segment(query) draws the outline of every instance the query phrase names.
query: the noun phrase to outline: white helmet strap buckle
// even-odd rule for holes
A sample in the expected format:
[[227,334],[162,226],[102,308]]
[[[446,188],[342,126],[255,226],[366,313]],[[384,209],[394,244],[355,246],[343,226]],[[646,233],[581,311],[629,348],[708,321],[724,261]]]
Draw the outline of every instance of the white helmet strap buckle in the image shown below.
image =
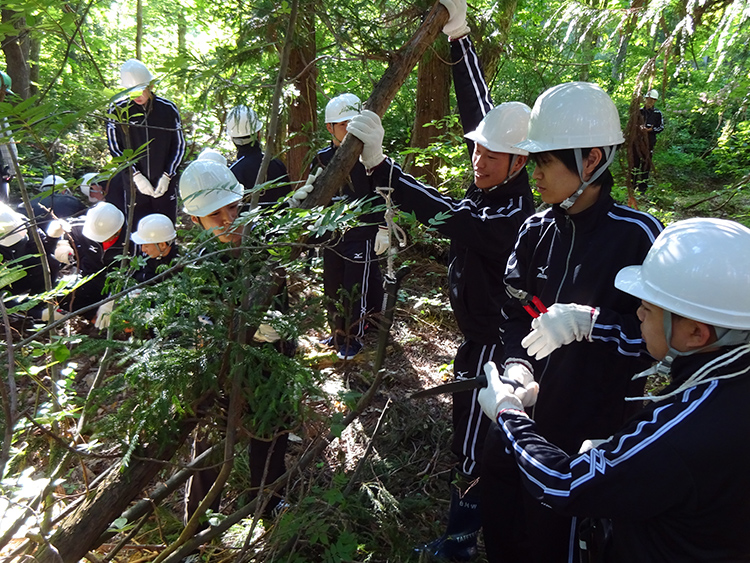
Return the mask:
[[560,204],[561,208],[566,210],[573,206],[578,198],[588,186],[592,184],[597,179],[607,170],[613,161],[616,152],[614,146],[608,146],[600,148],[604,151],[605,163],[597,169],[588,181],[583,181],[583,165],[582,148],[573,148],[576,162],[576,165],[581,183],[577,191],[570,196]]

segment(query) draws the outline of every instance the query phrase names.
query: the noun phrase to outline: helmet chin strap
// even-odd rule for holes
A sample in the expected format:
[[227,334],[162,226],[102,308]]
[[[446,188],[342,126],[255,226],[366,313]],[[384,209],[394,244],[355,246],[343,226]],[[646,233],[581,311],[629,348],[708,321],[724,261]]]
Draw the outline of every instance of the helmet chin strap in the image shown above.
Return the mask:
[[520,155],[516,154],[511,154],[512,157],[509,164],[507,177],[500,183],[493,187],[487,191],[490,192],[506,184],[511,180],[517,177],[523,167],[521,167],[513,173],[510,172],[515,165]]
[[714,327],[718,339],[714,342],[693,350],[682,352],[673,348],[671,341],[672,337],[673,319],[673,314],[665,310],[663,317],[663,327],[668,349],[667,355],[656,365],[655,372],[666,376],[670,373],[672,364],[677,357],[693,355],[711,348],[717,348],[748,343],[750,340],[750,330],[742,330],[719,327]]
[[586,188],[602,175],[609,167],[614,160],[615,152],[615,146],[608,146],[600,148],[604,153],[605,159],[605,163],[597,169],[588,181],[583,181],[583,160],[581,148],[575,148],[574,153],[578,172],[581,183],[576,192],[560,203],[561,208],[566,210],[573,206],[578,198]]
[[[714,327],[718,340],[700,348],[685,352],[681,352],[673,348],[671,344],[673,316],[665,310],[663,323],[665,336],[668,344],[668,352],[665,358],[652,367],[636,375],[632,379],[634,380],[656,374],[670,376],[672,362],[678,357],[691,355],[709,349],[718,349],[724,346],[747,346],[750,342],[750,330],[731,329],[722,327]],[[714,362],[709,362],[689,377],[678,387],[669,393],[658,395],[648,395],[641,397],[626,397],[625,401],[639,401],[644,400],[661,401],[678,394],[698,384],[718,379],[725,379],[745,374],[747,370],[743,369],[737,372],[720,375],[711,375],[710,369]]]

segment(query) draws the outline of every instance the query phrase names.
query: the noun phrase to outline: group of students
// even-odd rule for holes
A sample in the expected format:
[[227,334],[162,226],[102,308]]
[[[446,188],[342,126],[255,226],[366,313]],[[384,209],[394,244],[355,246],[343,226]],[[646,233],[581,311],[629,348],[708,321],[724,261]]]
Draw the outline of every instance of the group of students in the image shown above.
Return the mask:
[[[477,538],[482,528],[488,561],[553,563],[575,561],[737,561],[750,559],[750,544],[741,530],[750,522],[750,488],[741,474],[750,419],[740,405],[743,386],[750,385],[750,303],[745,294],[750,282],[750,230],[732,221],[708,219],[680,221],[665,230],[655,217],[615,203],[611,195],[613,180],[609,167],[624,140],[616,107],[607,94],[593,83],[564,83],[542,92],[531,109],[515,101],[493,107],[466,23],[466,4],[461,0],[441,0],[451,15],[443,31],[449,36],[456,96],[474,171],[474,182],[461,200],[449,198],[405,173],[382,152],[383,128],[376,113],[365,111],[351,119],[347,130],[364,142],[361,161],[376,181],[393,187],[393,200],[424,223],[440,212],[439,231],[451,239],[450,298],[464,340],[453,362],[457,380],[487,374],[489,387],[453,394],[453,450],[459,460],[451,476],[451,501],[445,534],[418,549],[440,560],[467,561],[477,556]],[[645,375],[657,359],[659,373],[671,374],[671,384],[642,409]],[[534,214],[525,163],[533,158],[536,191],[548,208]]]
[[[51,218],[64,219],[73,217],[73,223],[54,226],[55,236],[50,237],[50,261],[75,262],[83,277],[107,270],[121,252],[125,234],[124,224],[132,210],[133,241],[148,258],[148,266],[135,274],[139,282],[153,275],[156,265],[169,262],[176,252],[173,233],[177,220],[179,174],[186,148],[179,111],[174,103],[154,93],[155,77],[141,61],[130,59],[122,64],[120,70],[121,86],[127,94],[109,108],[106,131],[110,153],[115,158],[122,158],[130,151],[135,151],[132,163],[104,183],[93,173],[84,176],[80,187],[90,201],[97,204],[83,216],[86,207],[63,187],[65,180],[52,174],[53,182],[41,186],[42,193],[47,195],[37,203],[36,225],[45,230]],[[384,252],[383,233],[378,234],[378,226],[383,224],[383,211],[359,217],[359,224],[330,240],[317,242],[324,245],[324,291],[331,332],[322,342],[333,347],[340,359],[350,360],[362,350],[365,331],[371,326],[370,317],[381,309],[383,296],[382,279],[375,251]],[[349,118],[359,112],[362,102],[354,95],[348,93],[331,98],[325,109],[325,124],[331,135],[331,144],[316,154],[306,184],[295,192],[282,160],[271,158],[261,185],[259,205],[265,208],[287,198],[288,205],[295,206],[309,193],[318,171],[328,164],[343,139]],[[262,124],[254,110],[241,104],[230,111],[226,119],[226,131],[237,150],[237,159],[228,169],[247,190],[255,186],[263,157],[260,140]],[[334,200],[353,201],[375,197],[374,186],[360,163],[356,163]],[[73,310],[83,309],[100,300],[105,275],[96,275],[96,282],[78,291]],[[108,306],[100,312],[86,310],[84,317],[106,327]],[[227,167],[226,158],[208,148],[196,161],[213,159]],[[101,221],[99,217],[107,219],[102,227],[83,230],[83,223]],[[158,252],[146,245],[170,245]],[[56,254],[54,250],[55,239],[61,238],[61,244]],[[68,210],[71,202],[78,206]]]
[[[443,31],[449,38],[456,97],[475,179],[462,199],[451,198],[411,177],[382,152],[384,130],[376,113],[360,109],[359,99],[349,93],[332,100],[326,109],[326,125],[333,143],[317,155],[312,169],[327,165],[347,133],[357,136],[365,146],[340,195],[352,199],[373,196],[375,186],[391,186],[393,202],[425,224],[440,215],[436,229],[451,240],[449,278],[450,302],[464,338],[454,360],[454,377],[467,380],[486,373],[488,387],[454,394],[452,450],[458,460],[451,474],[449,519],[444,534],[418,549],[440,560],[467,561],[475,558],[481,529],[489,561],[737,561],[750,559],[750,545],[743,532],[750,519],[750,488],[741,474],[750,422],[742,406],[744,387],[750,385],[750,230],[729,220],[707,219],[680,221],[666,229],[651,215],[617,204],[610,193],[614,182],[609,168],[623,139],[617,108],[604,90],[588,82],[568,82],[545,90],[531,108],[517,101],[494,106],[466,24],[466,0],[441,0],[451,15]],[[262,154],[258,144],[260,124],[253,111],[241,106],[232,111],[226,125],[240,157],[232,167],[209,152],[187,166],[177,183],[172,169],[129,170],[141,196],[176,202],[177,188],[191,221],[233,247],[242,241],[236,224],[244,189],[255,185]],[[325,247],[324,286],[332,304],[349,295],[346,307],[332,305],[330,343],[344,359],[358,354],[367,319],[382,296],[376,252],[388,247],[378,240],[379,211]],[[93,206],[80,228],[84,237],[95,244],[76,246],[78,256],[121,252],[124,212],[110,201]],[[173,258],[174,220],[166,213],[143,213],[132,238],[154,261]],[[267,176],[279,191],[266,194],[265,205],[287,197],[290,185],[281,161],[273,161]],[[670,385],[643,405],[645,377],[652,371],[671,375]],[[547,208],[535,213],[526,163],[533,159],[535,188]],[[313,188],[314,172],[288,199],[289,205],[298,205]],[[274,450],[269,482],[283,473],[284,443]]]
[[[436,228],[451,240],[450,295],[452,306],[465,340],[454,359],[455,378],[477,378],[489,361],[501,367],[505,376],[530,387],[526,404],[544,434],[571,453],[588,437],[611,435],[634,409],[623,398],[640,392],[630,381],[632,374],[645,369],[650,361],[638,331],[637,299],[612,289],[618,269],[641,262],[662,228],[652,216],[616,204],[609,193],[614,182],[608,169],[623,138],[618,113],[609,96],[595,84],[577,82],[562,84],[543,92],[532,109],[517,101],[493,107],[478,58],[468,34],[465,2],[445,0],[451,18],[444,31],[449,36],[456,97],[474,171],[474,182],[461,200],[450,199],[404,173],[397,164],[379,157],[369,163],[369,173],[394,187],[393,200],[426,223],[439,212],[442,220]],[[564,561],[575,549],[570,519],[557,515],[524,492],[514,463],[496,437],[496,427],[480,408],[477,391],[453,394],[453,452],[459,458],[451,478],[451,501],[445,534],[421,548],[439,558],[468,561],[475,556],[479,530],[483,527],[488,556],[492,561]],[[558,342],[543,342],[544,354],[526,352],[532,317],[527,310],[533,302],[550,304],[543,316],[548,334],[558,335],[570,326],[576,326],[576,342],[561,349]],[[371,111],[354,118],[349,130],[366,144],[362,155],[380,153],[370,145],[382,138],[382,125]],[[535,161],[536,190],[549,209],[535,215],[526,167],[529,156]],[[607,365],[606,382],[593,386],[582,384]],[[497,506],[516,506],[512,519],[504,518]]]
[[[17,212],[10,215],[14,225],[2,226],[0,245],[17,242],[13,234],[24,229],[37,229],[45,244],[45,254],[51,265],[75,266],[78,276],[90,278],[57,303],[59,314],[74,310],[98,328],[107,328],[113,309],[113,300],[97,305],[107,299],[107,274],[121,264],[122,257],[140,254],[147,258],[145,264],[130,273],[137,283],[153,278],[161,265],[173,264],[179,253],[176,228],[178,194],[189,221],[214,235],[216,241],[231,249],[240,245],[243,231],[236,224],[247,189],[255,189],[263,155],[260,143],[261,121],[248,106],[237,106],[229,112],[226,122],[227,134],[237,149],[237,160],[230,166],[221,154],[208,148],[178,174],[178,167],[185,152],[179,115],[174,104],[153,94],[153,76],[143,64],[132,59],[121,66],[121,85],[129,94],[111,107],[107,131],[112,156],[125,156],[127,149],[138,149],[133,163],[103,185],[87,174],[80,188],[94,205],[88,209],[60,186],[69,183],[57,176],[41,189],[52,194],[39,203],[46,220],[26,221]],[[373,225],[367,217],[360,218],[360,224],[329,244],[336,251],[325,255],[325,284],[332,329],[326,343],[334,347],[342,359],[350,359],[360,351],[368,314],[382,303],[382,283],[372,247],[383,212],[374,214]],[[250,439],[250,479],[254,497],[263,482],[270,483],[284,473],[287,434],[281,431],[273,440]],[[271,158],[259,198],[261,208],[285,201],[289,207],[298,206],[312,187],[316,174],[312,172],[304,187],[293,194],[285,166],[280,160]],[[327,165],[347,131],[339,125],[361,105],[353,94],[334,97],[326,106],[326,124],[332,138],[331,146],[316,155],[315,169]],[[201,470],[190,480],[185,499],[186,519],[191,517],[216,478],[215,470]],[[346,185],[342,186],[337,197],[351,201],[372,195],[371,182],[358,162]],[[262,324],[252,338],[256,345],[270,345],[286,356],[294,354],[295,343],[280,336],[270,325]],[[27,236],[9,257],[28,256],[40,271],[29,272],[28,280],[42,281],[41,264],[32,237]],[[69,197],[79,203],[81,208],[69,213],[61,208],[62,200]],[[200,454],[209,444],[200,432],[194,442],[195,454]],[[263,513],[270,514],[281,499],[282,492],[268,499]],[[134,215],[129,247],[125,249],[128,215]],[[39,286],[24,292],[29,295],[43,293],[44,287]],[[46,304],[40,304],[40,317],[45,320]],[[218,510],[218,497],[210,507]],[[57,266],[52,272],[53,282],[58,270]]]

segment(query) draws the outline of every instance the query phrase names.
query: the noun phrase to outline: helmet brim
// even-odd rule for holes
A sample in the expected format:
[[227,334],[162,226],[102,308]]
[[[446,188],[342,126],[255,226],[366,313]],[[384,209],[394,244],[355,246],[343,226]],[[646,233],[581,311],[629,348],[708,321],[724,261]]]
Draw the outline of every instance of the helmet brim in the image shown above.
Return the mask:
[[[615,287],[626,293],[652,304],[668,312],[684,316],[683,311],[690,310],[689,318],[713,326],[747,331],[750,327],[750,319],[747,315],[743,318],[735,310],[721,310],[714,307],[706,307],[696,303],[687,301],[676,296],[671,296],[648,283],[643,276],[643,266],[628,266],[619,271],[614,282]],[[732,317],[736,318],[735,322],[727,322]]]
[[[238,194],[235,192],[229,192],[227,196],[214,202],[210,205],[204,205],[199,208],[191,208],[189,200],[184,202],[184,212],[192,216],[201,217],[205,217],[213,213],[226,206],[242,200],[242,195]],[[197,192],[194,194],[190,194],[192,199],[200,197],[201,192]]]
[[165,240],[155,241],[150,241],[145,239],[140,236],[136,232],[131,234],[131,241],[138,245],[151,244],[156,244],[164,242],[170,242],[176,239],[176,234],[170,238]]
[[512,154],[524,156],[529,155],[528,151],[515,145],[506,145],[491,142],[487,137],[477,130],[464,134],[465,138],[470,140],[493,152]]
[[564,142],[541,142],[531,139],[518,143],[513,147],[525,150],[532,154],[560,150],[580,149],[604,147],[613,146],[617,147],[624,143],[624,138],[621,134],[618,138],[602,138],[600,143],[592,142],[590,138],[582,139],[578,142],[570,139]]

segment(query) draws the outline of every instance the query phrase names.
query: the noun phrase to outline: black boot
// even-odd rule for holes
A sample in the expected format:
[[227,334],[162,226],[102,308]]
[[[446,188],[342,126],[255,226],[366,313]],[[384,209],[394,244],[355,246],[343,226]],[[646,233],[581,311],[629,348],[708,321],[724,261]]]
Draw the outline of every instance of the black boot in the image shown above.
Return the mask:
[[451,500],[446,531],[441,537],[415,549],[420,552],[426,552],[433,558],[438,560],[463,562],[473,560],[477,555],[477,540],[481,524],[479,504],[479,490],[477,484],[467,475],[454,470],[451,486]]

